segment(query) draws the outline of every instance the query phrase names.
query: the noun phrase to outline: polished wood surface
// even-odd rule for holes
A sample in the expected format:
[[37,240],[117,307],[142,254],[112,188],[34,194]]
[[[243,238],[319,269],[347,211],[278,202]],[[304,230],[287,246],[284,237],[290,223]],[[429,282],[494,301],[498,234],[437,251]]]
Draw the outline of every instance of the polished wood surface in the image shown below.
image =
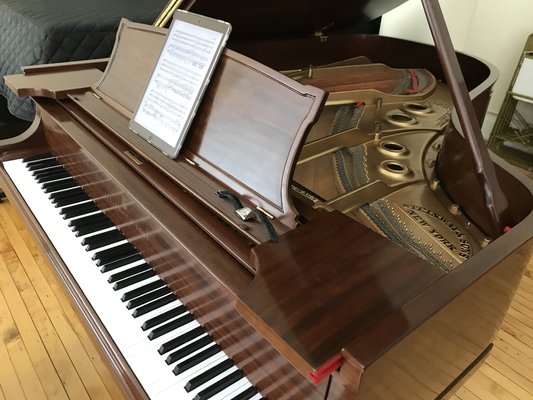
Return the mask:
[[[291,358],[304,375],[318,369],[343,351],[351,342],[400,305],[409,301],[445,274],[441,271],[355,221],[338,212],[331,212],[292,231],[281,237],[279,242],[265,244],[253,250],[258,272],[251,284],[239,294],[237,309],[249,320],[278,348],[289,348],[295,353]],[[365,246],[355,246],[358,250],[353,249],[355,243],[365,243]]]
[[71,89],[77,90],[88,89],[97,80],[103,75],[101,70],[94,68],[75,71],[50,70],[45,81],[38,75],[33,74],[23,75],[13,75],[5,82],[11,89],[16,88],[15,93],[19,96],[43,96],[57,99],[66,97],[66,93]]
[[[250,325],[234,309],[235,293],[241,290],[251,278],[250,274],[199,227],[192,223],[138,175],[110,153],[111,151],[74,121],[66,118],[64,110],[52,101],[39,99],[44,123],[35,134],[44,137],[69,172],[78,178],[96,203],[121,230],[151,264],[158,274],[188,306],[189,310],[263,394],[274,399],[288,399],[296,395],[308,399],[321,399],[326,389],[325,385],[314,386],[303,376]],[[131,398],[147,398],[127,364],[62,262],[14,188],[4,175],[5,190],[23,211],[32,230],[51,257],[53,265],[67,289],[81,310],[83,316],[91,326],[99,343]],[[31,155],[31,149],[25,148],[20,151]]]
[[265,3],[257,3],[252,7],[244,0],[230,0],[223,3],[206,0],[186,0],[181,3],[180,8],[204,15],[230,22],[232,26],[232,33],[229,39],[234,42],[242,41],[246,42],[276,38],[299,37],[322,33],[326,35],[333,31],[349,27],[353,29],[354,25],[366,22],[380,16],[407,0],[368,1],[364,0],[317,0],[310,3],[306,0],[294,0],[289,3],[282,0],[276,0]]
[[[216,212],[212,198],[217,176],[197,172],[183,160],[175,162],[158,154],[152,161],[137,163],[126,154],[133,149],[144,149],[130,132],[131,141],[120,134],[127,128],[127,118],[108,118],[114,112],[90,92],[81,94],[74,92],[63,100],[35,99],[43,118],[31,146],[24,142],[17,151],[4,154],[4,159],[33,154],[44,149],[50,150],[64,162],[68,171],[77,176],[88,193],[152,264],[157,272],[190,307],[200,321],[264,394],[273,399],[323,397],[325,388],[310,386],[308,372],[323,371],[331,360],[345,361],[339,372],[326,370],[324,377],[333,374],[330,398],[343,399],[354,398],[358,392],[366,399],[396,399],[430,398],[439,394],[484,352],[501,321],[531,249],[528,218],[457,269],[444,276],[410,256],[406,250],[391,250],[365,228],[355,229],[353,221],[343,214],[332,213],[284,234],[279,246],[250,242],[245,229],[234,225],[243,234],[237,251],[232,248],[239,236],[198,203],[197,198]],[[132,397],[143,397],[142,390],[96,317],[57,256],[7,176],[3,174],[4,184],[51,258],[54,267],[91,325],[106,354]],[[436,330],[446,337],[443,347],[433,345],[430,358],[411,352]],[[227,58],[257,70],[255,74],[273,76],[282,87],[285,80],[266,68],[257,69],[244,58],[226,53]],[[165,166],[170,163],[189,172],[190,186],[178,181]],[[201,124],[211,124],[207,117],[214,106],[208,98],[197,117]],[[446,370],[428,389],[428,367]],[[232,97],[213,92],[207,96],[219,96],[215,106],[223,111]],[[247,246],[253,250],[253,267],[248,271],[242,268]],[[253,90],[248,94],[269,110],[269,96],[260,97]],[[318,312],[328,317],[320,318],[316,311],[322,292],[326,293],[326,302]],[[457,328],[461,330],[468,345],[452,339]],[[329,265],[324,260],[333,262],[334,276],[328,276],[321,267]],[[403,376],[397,372],[408,371],[412,378],[406,391]],[[481,324],[455,323],[480,317]],[[331,238],[323,243],[317,233],[329,234]],[[495,284],[500,280],[506,289],[499,293]],[[476,308],[479,299],[491,299],[482,307]],[[257,79],[260,88],[271,89],[262,79]],[[197,196],[201,184],[210,190]],[[355,300],[366,302],[359,311]],[[450,362],[444,357],[450,354],[458,355]],[[277,86],[273,91],[279,96],[283,90]],[[220,123],[230,126],[234,117]],[[237,300],[241,315],[233,308]],[[196,193],[196,199],[184,192]],[[297,296],[289,297],[293,288]]]
[[[10,201],[0,204],[0,310],[2,317],[0,324],[1,335],[0,346],[0,399],[10,400],[47,398],[104,399],[120,400],[125,399],[109,367],[103,360],[89,330],[75,309],[71,305],[70,300],[22,219]],[[530,255],[528,267],[515,296],[494,341],[494,346],[484,363],[449,399],[454,400],[533,400],[533,260]],[[427,342],[440,339],[436,332]],[[46,391],[42,385],[46,378]]]

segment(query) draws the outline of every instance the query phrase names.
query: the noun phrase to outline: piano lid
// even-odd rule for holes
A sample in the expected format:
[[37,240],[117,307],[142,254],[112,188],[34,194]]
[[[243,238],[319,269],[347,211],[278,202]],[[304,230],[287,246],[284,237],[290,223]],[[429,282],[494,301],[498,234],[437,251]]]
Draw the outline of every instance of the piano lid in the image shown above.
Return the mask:
[[326,31],[330,32],[349,28],[364,33],[369,32],[365,26],[367,22],[376,18],[393,9],[407,0],[294,0],[290,1],[278,0],[266,2],[249,2],[241,0],[229,0],[224,2],[207,0],[170,1],[180,8],[230,22],[233,26],[230,41],[235,42],[293,37],[300,37]]

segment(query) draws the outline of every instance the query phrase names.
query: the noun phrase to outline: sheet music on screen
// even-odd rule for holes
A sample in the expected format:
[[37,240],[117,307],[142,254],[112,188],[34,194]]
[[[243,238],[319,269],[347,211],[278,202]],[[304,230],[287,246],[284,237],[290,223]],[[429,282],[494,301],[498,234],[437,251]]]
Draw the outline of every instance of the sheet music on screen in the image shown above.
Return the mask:
[[[148,85],[130,125],[132,129],[169,155],[175,157],[186,134],[206,85],[227,37],[227,33],[211,29],[181,20],[175,19],[170,29],[165,43]],[[137,129],[139,125],[149,132],[144,134]],[[169,146],[161,145],[158,141],[162,141]]]

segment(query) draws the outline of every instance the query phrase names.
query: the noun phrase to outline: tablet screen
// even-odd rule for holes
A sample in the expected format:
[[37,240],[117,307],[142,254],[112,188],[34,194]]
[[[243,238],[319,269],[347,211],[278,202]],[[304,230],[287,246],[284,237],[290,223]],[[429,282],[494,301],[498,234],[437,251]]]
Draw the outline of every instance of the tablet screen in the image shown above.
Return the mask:
[[227,23],[180,10],[176,12],[165,43],[143,96],[130,123],[130,128],[170,157],[176,157],[183,142],[209,80],[227,39],[231,27]]

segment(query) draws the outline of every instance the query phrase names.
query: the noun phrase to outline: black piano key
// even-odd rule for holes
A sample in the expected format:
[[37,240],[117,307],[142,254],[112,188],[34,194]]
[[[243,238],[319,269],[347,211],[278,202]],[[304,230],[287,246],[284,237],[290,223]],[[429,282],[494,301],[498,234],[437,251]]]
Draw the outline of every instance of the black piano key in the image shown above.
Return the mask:
[[109,263],[102,264],[101,268],[101,272],[108,272],[110,271],[121,267],[132,263],[138,261],[142,259],[142,256],[138,253],[136,253],[132,255],[118,260],[113,261]]
[[232,398],[230,399],[233,400],[248,400],[255,396],[258,392],[256,388],[252,386],[250,387],[249,387]]
[[40,169],[46,168],[59,165],[59,163],[56,159],[52,158],[48,159],[46,159],[41,161],[37,161],[32,163],[30,163],[25,167],[27,167],[29,171],[34,171]]
[[66,171],[63,166],[59,165],[56,165],[58,166],[51,167],[41,170],[36,170],[32,172],[31,171],[31,176],[36,180],[42,177],[54,174],[60,172],[64,172]]
[[205,333],[204,327],[199,326],[161,345],[158,350],[159,354],[163,355],[164,354],[191,341]]
[[86,251],[91,251],[99,248],[105,246],[125,240],[124,236],[119,230],[115,229],[115,230],[108,231],[101,233],[85,237],[82,241],[81,244],[86,247]]
[[129,301],[126,305],[126,309],[133,309],[141,306],[151,301],[168,294],[172,292],[170,288],[166,286],[153,291]]
[[69,173],[66,171],[59,171],[53,174],[48,174],[44,176],[35,179],[37,183],[42,184],[53,181],[65,178],[70,177]]
[[186,391],[189,392],[195,389],[220,375],[225,371],[235,365],[231,359],[226,359],[218,364],[195,377],[186,383],[185,388]]
[[206,335],[195,341],[187,345],[168,355],[165,361],[169,366],[171,364],[187,357],[193,353],[205,347],[214,342],[210,336]]
[[212,397],[223,390],[235,383],[244,377],[242,371],[237,370],[221,379],[198,393],[194,398],[194,400],[206,400]]
[[[62,180],[50,182],[47,183],[42,185],[41,188],[42,188],[44,193],[50,193],[66,189],[73,188],[78,186],[78,184],[75,180],[71,178],[67,178]],[[45,188],[45,185],[49,185],[47,186]]]
[[101,265],[109,263],[113,261],[127,257],[134,254],[138,253],[134,246],[129,242],[114,247],[103,250],[98,251],[93,254],[92,259],[95,260],[97,265]]
[[[178,299],[176,297],[173,293],[166,296],[160,298],[142,306],[134,310],[132,316],[136,318],[143,315],[155,310]],[[123,282],[124,281],[120,281],[115,284],[115,286]],[[155,271],[154,274],[155,276]]]
[[79,187],[79,185],[75,179],[71,177],[69,177],[61,180],[44,183],[41,186],[42,189],[45,190],[49,188],[53,188],[55,186],[59,185],[64,182],[68,182],[72,181],[75,182]]
[[28,163],[36,161],[43,159],[50,158],[54,158],[53,154],[51,153],[45,153],[41,154],[24,158],[22,160],[23,163]]
[[53,203],[57,202],[60,199],[62,199],[73,196],[83,193],[85,193],[81,187],[77,187],[75,188],[74,188],[58,192],[51,193],[48,197]]
[[68,219],[80,216],[89,213],[99,211],[98,207],[93,201],[89,201],[84,203],[78,204],[71,206],[62,208],[59,213],[63,216],[64,219]]
[[220,347],[216,343],[211,346],[189,358],[180,362],[174,367],[173,372],[176,376],[204,361],[220,352]]
[[187,311],[186,306],[182,304],[157,316],[152,318],[145,321],[141,327],[143,331],[154,327],[169,320],[182,314]]
[[159,327],[155,328],[149,333],[148,337],[151,341],[163,335],[181,327],[195,320],[192,314],[188,313]]
[[[78,228],[72,228],[73,231],[76,237],[82,236],[97,232],[101,230],[114,227],[114,225],[111,221],[107,219],[102,219],[104,220],[99,220],[89,225],[84,225]],[[101,264],[96,264],[99,265]]]
[[[54,165],[47,166],[41,169],[37,169],[35,167],[30,173],[30,175],[35,177],[39,175],[40,174],[45,173],[56,170],[66,170],[62,164],[55,162]],[[36,163],[32,163],[34,164],[28,164],[27,166],[28,170],[31,166],[37,166],[38,164]]]
[[114,291],[122,289],[149,278],[155,275],[155,271],[152,269],[150,269],[144,272],[122,280],[115,283],[113,287]]
[[73,219],[68,222],[68,226],[76,228],[76,227],[80,227],[93,224],[94,223],[100,221],[109,221],[109,220],[106,215],[102,212],[98,213],[97,213],[86,216],[80,217]]
[[140,273],[143,272],[150,270],[152,268],[147,263],[143,263],[126,269],[126,270],[112,274],[108,277],[108,283],[112,283],[131,277]]
[[87,194],[83,193],[82,194],[76,195],[63,199],[58,200],[55,204],[55,207],[63,207],[77,203],[85,201],[90,200],[89,196]]

